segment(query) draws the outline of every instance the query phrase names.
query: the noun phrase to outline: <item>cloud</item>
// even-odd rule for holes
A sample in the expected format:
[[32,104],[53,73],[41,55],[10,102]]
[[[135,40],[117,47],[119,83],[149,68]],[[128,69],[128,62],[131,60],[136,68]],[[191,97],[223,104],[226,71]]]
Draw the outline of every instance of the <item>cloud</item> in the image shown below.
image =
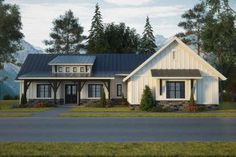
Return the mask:
[[154,0],[103,0],[106,2],[111,3],[117,5],[121,5],[119,6],[124,5],[137,6],[149,3],[153,1]]

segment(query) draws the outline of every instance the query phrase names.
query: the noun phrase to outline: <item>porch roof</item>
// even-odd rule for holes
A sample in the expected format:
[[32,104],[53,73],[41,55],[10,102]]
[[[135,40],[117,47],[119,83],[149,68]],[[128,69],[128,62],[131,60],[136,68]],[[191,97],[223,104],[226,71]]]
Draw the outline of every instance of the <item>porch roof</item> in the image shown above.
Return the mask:
[[201,74],[199,70],[197,69],[152,69],[151,71],[152,77],[163,78],[201,78]]

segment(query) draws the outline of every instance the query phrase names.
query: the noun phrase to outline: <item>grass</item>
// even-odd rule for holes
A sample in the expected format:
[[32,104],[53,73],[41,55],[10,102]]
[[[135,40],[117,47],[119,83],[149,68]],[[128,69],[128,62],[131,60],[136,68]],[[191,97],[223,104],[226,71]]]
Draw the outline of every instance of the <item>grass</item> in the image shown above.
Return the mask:
[[63,113],[59,116],[66,117],[236,117],[236,113],[211,113],[213,112],[205,113],[167,113],[152,113],[144,112],[141,112],[137,113]]
[[75,107],[70,110],[70,112],[136,112],[132,110],[128,107],[122,107],[118,106],[120,107],[103,108],[93,107]]
[[129,142],[125,143],[103,142],[96,142],[74,143],[36,143],[4,142],[0,142],[0,156],[50,156],[54,157],[65,156],[74,156],[72,157],[80,156],[110,156],[114,157],[137,156],[182,156],[212,156],[216,157],[231,156],[236,156],[236,142],[137,142],[133,143]]
[[11,109],[4,109],[0,110],[0,112],[43,112],[49,110],[49,108],[13,108]]
[[30,113],[0,113],[0,116],[1,118],[6,117],[29,117],[33,115]]
[[0,100],[0,109],[6,109],[10,108],[10,106],[14,104],[18,104],[19,102],[19,100]]
[[219,110],[223,111],[227,110],[236,111],[236,102],[224,102],[219,105]]

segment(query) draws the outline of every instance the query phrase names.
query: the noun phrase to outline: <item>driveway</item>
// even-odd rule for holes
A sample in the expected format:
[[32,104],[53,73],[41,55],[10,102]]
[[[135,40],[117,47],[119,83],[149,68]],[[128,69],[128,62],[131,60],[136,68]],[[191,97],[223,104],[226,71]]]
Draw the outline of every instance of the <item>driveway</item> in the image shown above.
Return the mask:
[[105,141],[119,142],[132,141],[236,141],[236,118],[113,118],[109,117],[103,118],[76,118],[44,117],[39,117],[12,118],[0,118],[0,141],[21,141],[44,142],[60,141],[61,142],[67,142]]

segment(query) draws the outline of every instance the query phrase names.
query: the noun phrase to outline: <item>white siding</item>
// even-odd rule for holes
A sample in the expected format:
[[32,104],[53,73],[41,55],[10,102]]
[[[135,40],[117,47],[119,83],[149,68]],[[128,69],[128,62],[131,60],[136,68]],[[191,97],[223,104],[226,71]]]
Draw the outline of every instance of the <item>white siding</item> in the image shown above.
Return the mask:
[[[128,95],[128,99],[129,103],[134,104],[139,104],[141,99],[142,92],[145,85],[149,85],[152,90],[156,100],[166,100],[166,92],[165,80],[163,80],[163,94],[161,97],[159,94],[159,83],[158,79],[151,76],[151,69],[199,69],[203,78],[194,83],[195,89],[198,92],[195,92],[195,98],[198,104],[218,104],[218,78],[214,72],[206,66],[201,63],[198,58],[186,49],[181,45],[176,42],[174,42],[171,44],[158,55],[138,71],[128,80],[128,84],[133,88]],[[186,96],[186,100],[189,100],[190,94],[190,80],[186,80],[185,89]],[[173,57],[173,51],[175,51],[175,57]]]

